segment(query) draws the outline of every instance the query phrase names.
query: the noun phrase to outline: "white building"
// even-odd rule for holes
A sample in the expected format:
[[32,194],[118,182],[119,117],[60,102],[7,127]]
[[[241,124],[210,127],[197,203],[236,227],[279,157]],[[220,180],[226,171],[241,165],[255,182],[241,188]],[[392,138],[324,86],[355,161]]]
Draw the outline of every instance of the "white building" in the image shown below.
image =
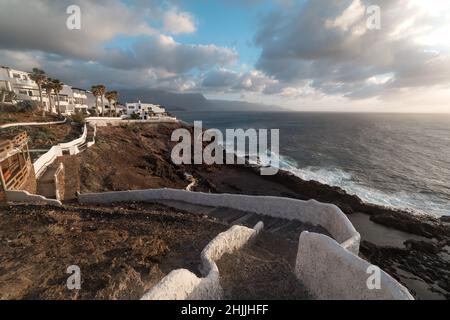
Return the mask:
[[73,110],[74,114],[75,112],[88,113],[89,106],[88,103],[88,98],[89,92],[86,90],[78,88],[73,87],[72,90],[72,96],[71,103],[73,106]]
[[160,117],[165,116],[167,115],[166,111],[162,106],[158,105],[151,104],[145,103],[141,103],[141,101],[140,101],[136,103],[126,103],[127,115],[128,117],[132,117],[134,113],[134,115],[138,115],[142,120],[146,120],[152,117]]
[[[1,66],[0,69],[0,89],[4,88],[9,91],[13,91],[16,96],[16,101],[39,101],[39,90],[37,85],[34,81],[30,79],[30,75],[29,73]],[[49,100],[45,93],[45,90],[43,90],[43,101],[44,107],[48,108],[49,104]]]
[[[0,90],[5,89],[8,91],[12,91],[16,94],[15,102],[22,101],[40,101],[38,85],[34,81],[30,79],[30,73],[0,66]],[[59,94],[59,103],[61,110],[61,114],[68,115],[74,114],[77,110],[87,114],[89,108],[93,108],[95,111],[95,98],[91,92],[80,88],[73,88],[68,85],[64,85],[62,90]],[[50,106],[48,96],[44,88],[42,92],[43,103],[46,110],[55,113],[58,111],[58,99],[55,93],[52,94],[52,110],[49,110]],[[101,105],[99,102],[99,112],[101,109]]]

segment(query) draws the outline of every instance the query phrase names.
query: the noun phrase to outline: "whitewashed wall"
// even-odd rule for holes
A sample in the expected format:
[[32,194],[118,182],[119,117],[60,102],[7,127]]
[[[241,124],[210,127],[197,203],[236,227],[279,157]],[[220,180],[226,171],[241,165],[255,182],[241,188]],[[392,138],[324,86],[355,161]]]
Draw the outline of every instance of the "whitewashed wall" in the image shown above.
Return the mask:
[[94,117],[90,117],[85,120],[91,124],[100,127],[104,127],[109,125],[113,126],[117,126],[131,124],[145,124],[166,123],[178,123],[178,119],[171,117],[154,117],[147,120],[125,120],[121,118]]
[[191,272],[185,269],[175,270],[168,275],[156,286],[143,297],[142,300],[217,300],[223,298],[223,291],[220,285],[220,279],[219,270],[216,263],[225,253],[232,253],[242,248],[258,235],[263,228],[263,224],[260,222],[252,229],[240,226],[235,226],[225,232],[220,234],[208,244],[201,254],[202,268],[202,272],[205,278],[199,278]]
[[87,144],[88,149],[89,148],[96,144],[97,130],[97,126],[95,124],[93,125],[90,124],[91,127],[93,127],[94,132],[93,134],[93,138],[91,142],[90,140]]
[[1,124],[0,129],[4,129],[8,128],[26,126],[46,126],[53,125],[62,124],[66,123],[67,119],[65,119],[61,121],[49,122],[41,122],[23,123],[15,123],[2,125]]
[[76,155],[81,151],[77,148],[86,142],[87,134],[87,124],[83,128],[83,133],[80,137],[70,142],[66,143],[62,143],[52,147],[48,152],[44,154],[38,159],[33,164],[36,176],[38,179],[42,175],[49,166],[52,165],[57,158],[63,155],[63,152],[68,151],[70,155]]
[[100,203],[145,201],[168,200],[183,201],[189,203],[215,207],[226,207],[248,212],[256,213],[269,216],[291,220],[297,220],[315,225],[321,226],[328,230],[335,239],[347,249],[356,254],[359,253],[360,236],[344,213],[337,207],[333,205],[320,203],[314,200],[304,201],[294,199],[275,197],[253,196],[226,194],[210,194],[171,189],[153,189],[149,190],[141,190],[86,194],[79,195],[79,201],[82,203]]
[[368,284],[369,277],[373,274],[369,268],[371,264],[348,251],[342,248],[337,242],[330,238],[319,234],[305,232],[301,234],[300,239],[295,272],[298,279],[308,288],[315,298],[325,300],[412,300],[413,298],[407,289],[386,273],[381,270],[380,277],[380,285],[379,289],[370,290]]
[[52,199],[48,199],[42,196],[36,195],[31,194],[26,191],[6,191],[6,198],[8,202],[28,203],[37,204],[56,205],[61,206],[62,204],[60,201]]
[[[324,235],[305,232],[300,237],[296,271],[297,277],[313,295],[320,299],[413,299],[407,289],[385,273],[381,273],[382,289],[373,292],[367,288],[367,281],[370,275],[366,273],[370,264],[358,257],[359,250],[360,236],[346,216],[340,209],[333,205],[323,204],[313,200],[307,201],[274,197],[262,197],[239,195],[217,194],[208,194],[168,189],[143,190],[80,195],[79,199],[80,203],[101,203],[168,200],[182,201],[193,204],[216,207],[227,207],[274,217],[296,220],[322,226],[328,230],[336,241]],[[213,297],[217,291],[207,289],[215,287],[214,273],[204,279],[199,279],[188,272],[179,270],[169,275],[147,298],[178,299]],[[168,290],[176,283],[180,283],[180,291]],[[185,289],[193,287],[200,288],[194,292]],[[215,270],[212,263],[206,270]],[[209,260],[204,260],[203,265],[209,266]],[[153,295],[157,291],[158,295]]]

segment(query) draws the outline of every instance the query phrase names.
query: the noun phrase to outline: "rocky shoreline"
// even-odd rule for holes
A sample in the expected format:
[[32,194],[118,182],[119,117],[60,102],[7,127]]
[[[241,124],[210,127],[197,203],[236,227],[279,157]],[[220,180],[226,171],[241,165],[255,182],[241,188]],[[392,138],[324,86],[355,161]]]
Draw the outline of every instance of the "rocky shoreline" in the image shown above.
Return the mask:
[[[322,202],[335,204],[352,219],[352,215],[358,213],[368,215],[370,221],[374,224],[370,228],[377,224],[390,229],[392,233],[401,230],[404,241],[404,247],[400,248],[389,244],[379,245],[366,240],[364,228],[360,229],[355,225],[362,237],[361,252],[362,257],[384,269],[411,290],[417,299],[450,299],[450,228],[449,217],[436,218],[429,216],[366,203],[356,196],[350,195],[340,188],[326,185],[313,181],[305,181],[288,172],[281,171],[275,176],[265,178],[288,187],[296,193],[301,200],[315,199]],[[414,236],[419,236],[423,239],[416,240]],[[252,168],[257,172],[258,168]]]

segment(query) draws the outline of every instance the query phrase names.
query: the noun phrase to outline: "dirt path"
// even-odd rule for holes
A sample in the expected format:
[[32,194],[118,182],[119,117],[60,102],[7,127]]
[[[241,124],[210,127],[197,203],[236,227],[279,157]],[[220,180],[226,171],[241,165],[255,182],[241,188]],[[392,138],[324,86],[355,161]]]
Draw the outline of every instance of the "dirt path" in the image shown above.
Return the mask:
[[224,290],[224,298],[227,300],[308,300],[312,298],[307,291],[297,279],[294,274],[295,262],[296,255],[292,249],[291,243],[285,239],[266,232],[263,232],[250,246],[233,254],[224,255],[222,259],[218,262],[221,278],[221,285]]
[[294,271],[298,248],[298,243],[300,235],[303,231],[307,231],[330,235],[328,231],[323,228],[299,222],[265,216],[228,208],[211,207],[189,204],[178,201],[161,201],[161,203],[173,208],[183,209],[201,216],[207,216],[230,225],[241,225],[252,227],[261,220],[264,224],[264,230],[252,244],[241,250],[232,254],[227,254],[217,263],[221,277],[221,285],[224,290],[225,300],[309,300],[311,296],[294,275]]

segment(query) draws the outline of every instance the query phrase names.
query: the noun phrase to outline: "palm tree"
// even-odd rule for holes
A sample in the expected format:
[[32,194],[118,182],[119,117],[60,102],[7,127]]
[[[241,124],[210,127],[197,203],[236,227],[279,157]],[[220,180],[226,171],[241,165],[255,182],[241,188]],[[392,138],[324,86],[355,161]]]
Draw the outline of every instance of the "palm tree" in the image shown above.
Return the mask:
[[[112,91],[105,93],[105,96],[109,103],[110,107],[110,114],[112,111],[112,105],[113,107],[112,101],[114,101],[114,106],[117,102],[118,98],[118,92],[116,91]],[[114,109],[115,111],[115,108]]]
[[97,117],[98,115],[98,98],[100,95],[100,93],[99,86],[95,85],[91,87],[91,90],[93,94],[95,97],[95,113]]
[[60,100],[59,93],[63,90],[64,86],[64,85],[61,81],[57,79],[52,79],[53,89],[57,97],[58,107],[58,115],[61,115]]
[[50,78],[48,78],[46,82],[43,85],[42,83],[42,88],[45,89],[46,92],[49,100],[49,108],[50,112],[51,112],[53,108],[52,105],[52,92],[54,89],[54,84],[52,79]]
[[104,95],[106,91],[106,87],[104,85],[100,84],[101,85],[98,85],[99,94],[101,99],[102,109],[102,117],[104,117]]
[[34,68],[31,75],[30,74],[30,79],[34,81],[37,84],[39,92],[40,99],[40,103],[41,107],[43,110],[43,115],[45,118],[45,107],[43,106],[42,89],[43,84],[46,82],[47,78],[47,77],[44,71],[37,68]]

